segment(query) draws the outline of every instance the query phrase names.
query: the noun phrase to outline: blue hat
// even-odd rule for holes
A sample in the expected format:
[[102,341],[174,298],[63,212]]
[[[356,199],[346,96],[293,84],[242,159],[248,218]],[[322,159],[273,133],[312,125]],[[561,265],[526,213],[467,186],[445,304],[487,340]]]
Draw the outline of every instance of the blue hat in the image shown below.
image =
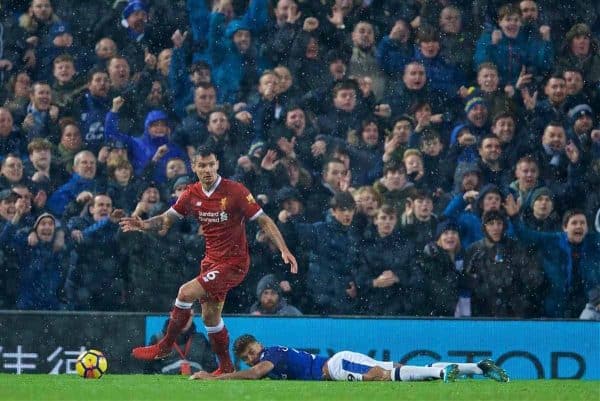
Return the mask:
[[49,31],[50,38],[54,38],[63,34],[67,33],[71,33],[70,27],[68,23],[61,21],[54,23],[51,27]]
[[123,19],[127,19],[130,15],[138,11],[143,11],[148,12],[148,9],[144,2],[140,0],[130,0],[127,5],[124,9],[122,13]]

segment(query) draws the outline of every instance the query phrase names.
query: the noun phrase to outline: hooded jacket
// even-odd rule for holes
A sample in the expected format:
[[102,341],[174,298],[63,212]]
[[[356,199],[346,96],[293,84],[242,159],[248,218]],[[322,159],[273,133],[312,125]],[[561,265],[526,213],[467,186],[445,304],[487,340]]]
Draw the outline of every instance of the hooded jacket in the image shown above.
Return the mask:
[[144,125],[144,134],[140,137],[134,137],[121,133],[119,129],[119,115],[111,111],[106,114],[105,127],[105,140],[120,140],[126,144],[135,175],[141,175],[143,171],[151,161],[158,148],[163,145],[168,145],[168,152],[155,164],[153,174],[153,179],[160,184],[166,182],[166,164],[172,158],[181,158],[187,162],[188,158],[185,152],[171,140],[170,134],[162,137],[153,137],[149,131],[149,127],[152,123],[162,120],[168,121],[168,117],[166,113],[160,110],[151,110],[146,117]]

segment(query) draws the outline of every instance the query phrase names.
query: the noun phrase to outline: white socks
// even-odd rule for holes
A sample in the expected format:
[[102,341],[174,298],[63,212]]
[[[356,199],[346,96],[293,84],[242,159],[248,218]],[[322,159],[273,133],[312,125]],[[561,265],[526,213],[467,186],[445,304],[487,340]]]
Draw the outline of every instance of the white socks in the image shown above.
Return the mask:
[[421,381],[431,379],[441,379],[441,373],[442,369],[438,367],[430,367],[414,366],[406,365],[399,368],[394,368],[391,372],[391,377],[392,381]]
[[[482,375],[483,371],[478,367],[476,363],[455,363],[458,367],[460,374],[471,374]],[[432,367],[438,367],[443,369],[452,363],[446,362],[439,362],[431,364]]]

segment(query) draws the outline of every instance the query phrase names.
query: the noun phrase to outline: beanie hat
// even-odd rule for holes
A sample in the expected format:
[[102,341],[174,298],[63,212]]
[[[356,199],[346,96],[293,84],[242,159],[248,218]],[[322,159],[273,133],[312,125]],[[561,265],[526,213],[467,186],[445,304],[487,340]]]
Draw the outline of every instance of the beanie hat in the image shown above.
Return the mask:
[[581,116],[586,115],[593,117],[593,111],[591,107],[587,104],[579,104],[571,108],[568,112],[568,117],[571,119],[575,120]]
[[439,239],[440,236],[446,231],[454,231],[458,233],[459,231],[459,227],[454,220],[448,219],[447,219],[438,223],[435,234],[435,239]]
[[257,289],[256,294],[259,299],[264,291],[268,289],[275,290],[281,296],[281,290],[279,286],[279,282],[273,274],[269,274],[262,277],[259,281],[257,285]]
[[123,10],[122,15],[124,20],[125,20],[132,14],[138,11],[143,11],[148,12],[148,11],[147,7],[143,1],[139,0],[130,0],[127,5]]
[[547,196],[552,199],[553,198],[553,194],[549,188],[545,187],[541,187],[536,189],[532,192],[531,199],[531,204],[533,204],[539,197],[544,195]]
[[33,226],[33,230],[34,232],[37,228],[42,219],[47,218],[51,218],[56,226],[56,219],[52,214],[48,213],[42,213],[35,221],[35,222]]
[[476,96],[471,98],[466,102],[464,110],[467,115],[475,106],[479,104],[486,105],[484,98],[483,98],[479,96]]
[[190,177],[186,175],[185,175],[178,177],[175,181],[172,188],[174,192],[178,187],[179,187],[183,185],[189,185],[192,181]]

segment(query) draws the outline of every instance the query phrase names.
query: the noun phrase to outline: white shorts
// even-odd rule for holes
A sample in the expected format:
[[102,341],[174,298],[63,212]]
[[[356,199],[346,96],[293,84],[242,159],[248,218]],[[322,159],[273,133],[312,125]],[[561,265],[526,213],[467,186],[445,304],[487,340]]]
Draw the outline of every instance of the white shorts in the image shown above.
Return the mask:
[[378,366],[387,370],[392,370],[394,363],[390,362],[377,361],[363,354],[349,351],[342,351],[333,355],[327,362],[327,366],[331,380],[338,381],[363,381],[363,374],[367,373],[373,367]]

